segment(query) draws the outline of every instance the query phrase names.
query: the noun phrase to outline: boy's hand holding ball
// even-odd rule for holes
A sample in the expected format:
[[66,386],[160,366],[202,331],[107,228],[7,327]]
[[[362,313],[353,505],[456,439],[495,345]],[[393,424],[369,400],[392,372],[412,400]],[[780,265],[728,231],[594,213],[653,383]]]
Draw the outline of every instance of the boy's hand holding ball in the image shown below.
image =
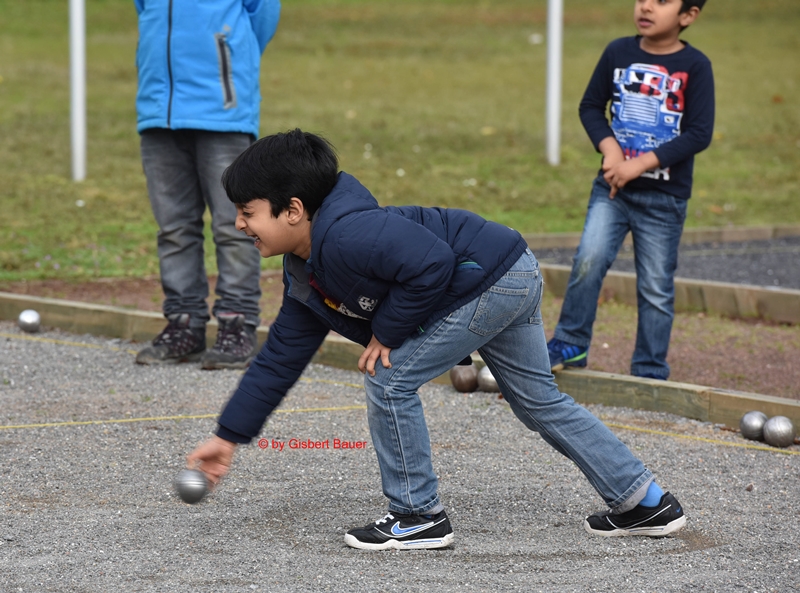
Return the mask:
[[189,469],[183,470],[178,476],[175,483],[176,490],[185,502],[192,504],[202,499],[206,491],[214,487],[229,470],[237,444],[215,436],[198,447],[187,457],[187,465]]

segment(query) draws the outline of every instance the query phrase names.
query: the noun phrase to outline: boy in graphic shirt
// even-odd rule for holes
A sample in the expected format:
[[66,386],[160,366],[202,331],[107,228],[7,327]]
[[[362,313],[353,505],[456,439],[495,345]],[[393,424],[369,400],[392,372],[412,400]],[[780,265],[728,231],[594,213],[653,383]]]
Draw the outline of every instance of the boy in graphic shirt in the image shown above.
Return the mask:
[[[677,265],[678,248],[692,188],[694,155],[710,146],[714,117],[714,88],[711,64],[705,55],[678,37],[697,17],[706,0],[635,0],[634,20],[639,35],[611,41],[603,53],[580,103],[580,118],[595,148],[603,154],[602,168],[593,185],[581,241],[577,251],[554,338],[547,344],[553,371],[586,366],[598,299],[606,272],[612,264],[627,233],[632,232],[637,279],[638,323],[636,344],[631,364],[631,375],[667,380],[670,370],[666,360],[674,313],[674,275]],[[610,123],[605,113],[610,101]]]

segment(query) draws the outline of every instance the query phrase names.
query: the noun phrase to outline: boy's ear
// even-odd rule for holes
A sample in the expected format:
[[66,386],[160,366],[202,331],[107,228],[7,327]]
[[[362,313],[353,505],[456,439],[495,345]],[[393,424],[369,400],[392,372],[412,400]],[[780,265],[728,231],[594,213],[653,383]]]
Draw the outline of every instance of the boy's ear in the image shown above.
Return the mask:
[[288,207],[285,211],[287,216],[287,219],[290,224],[296,224],[306,219],[305,207],[301,200],[296,197],[292,197]]
[[700,8],[696,6],[691,6],[688,10],[684,12],[679,14],[679,20],[681,27],[685,28],[692,24],[700,13]]

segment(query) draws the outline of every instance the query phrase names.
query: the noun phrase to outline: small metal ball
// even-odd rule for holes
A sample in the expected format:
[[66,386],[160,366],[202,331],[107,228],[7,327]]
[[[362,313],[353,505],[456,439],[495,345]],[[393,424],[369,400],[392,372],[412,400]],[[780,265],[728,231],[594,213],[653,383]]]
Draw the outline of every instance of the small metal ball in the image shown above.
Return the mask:
[[26,332],[33,333],[38,332],[40,328],[40,324],[41,320],[38,312],[32,309],[28,309],[21,312],[18,318],[18,324],[21,329]]
[[759,411],[750,411],[743,415],[740,421],[740,429],[742,436],[748,439],[759,441],[763,440],[763,428],[764,424],[767,420],[767,416],[763,413]]
[[179,495],[184,502],[191,504],[197,503],[203,498],[207,491],[207,481],[204,474],[200,470],[192,469],[185,469],[180,472],[175,480],[175,487]]
[[795,428],[791,420],[784,416],[775,416],[766,421],[763,427],[763,433],[764,441],[768,444],[777,447],[786,447],[793,444],[796,434]]
[[499,392],[500,390],[498,385],[494,377],[488,367],[484,366],[478,373],[477,380],[479,389],[484,392]]
[[452,385],[459,392],[464,393],[473,392],[478,389],[478,370],[475,364],[469,365],[459,365],[452,368],[449,375]]

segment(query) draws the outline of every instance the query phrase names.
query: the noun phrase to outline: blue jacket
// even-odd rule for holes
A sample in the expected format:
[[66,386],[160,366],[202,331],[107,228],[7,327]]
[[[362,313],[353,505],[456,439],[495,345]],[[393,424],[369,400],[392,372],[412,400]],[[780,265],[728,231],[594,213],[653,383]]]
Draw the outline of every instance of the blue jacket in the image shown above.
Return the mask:
[[139,84],[136,101],[138,131],[154,128],[198,130],[247,133],[259,137],[260,86],[259,81],[261,54],[276,31],[280,9],[280,0],[134,0],[139,20],[139,39],[136,57]]
[[259,433],[268,416],[299,378],[330,329],[366,347],[373,334],[384,346],[398,348],[406,339],[480,295],[502,277],[528,248],[520,233],[464,210],[415,207],[380,207],[374,197],[352,176],[340,172],[338,181],[313,218],[311,257],[306,261],[288,253],[284,259],[284,299],[279,314],[271,327],[267,341],[243,377],[219,419],[218,436],[234,442],[247,442]]

